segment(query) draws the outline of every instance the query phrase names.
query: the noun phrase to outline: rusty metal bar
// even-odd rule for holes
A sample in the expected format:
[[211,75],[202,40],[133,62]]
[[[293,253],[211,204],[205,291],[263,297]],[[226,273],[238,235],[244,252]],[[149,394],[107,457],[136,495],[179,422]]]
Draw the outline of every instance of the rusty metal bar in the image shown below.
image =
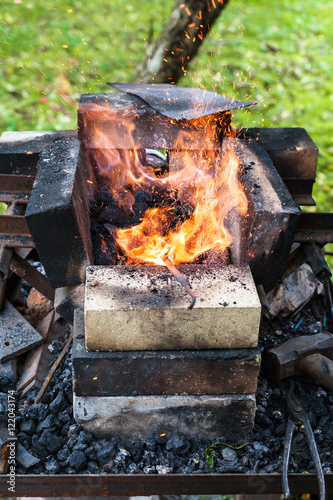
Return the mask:
[[294,241],[297,242],[312,242],[324,245],[328,243],[333,243],[333,213],[303,213],[300,215]]
[[26,205],[28,203],[29,199],[29,194],[27,193],[18,193],[4,192],[0,192],[0,203],[18,203]]
[[54,302],[54,298],[55,292],[51,287],[45,275],[43,275],[24,259],[17,254],[18,253],[13,252],[10,267],[11,271],[13,272],[21,278],[25,280],[32,286],[35,288],[47,298],[53,302]]
[[[35,497],[38,490],[38,496],[49,497],[94,497],[117,496],[146,496],[166,494],[170,495],[245,494],[282,494],[282,479],[280,474],[191,474],[149,475],[137,474],[129,475],[124,474],[114,475],[69,475],[16,475],[15,497]],[[315,474],[290,474],[289,482],[292,493],[318,493],[318,486]],[[0,497],[8,497],[8,475],[0,475]],[[333,474],[326,474],[325,479],[328,498],[333,495]]]
[[24,236],[31,236],[24,216],[18,215],[10,215],[4,214],[6,215],[0,215],[0,233],[11,236],[21,235]]
[[35,245],[31,236],[13,235],[15,236],[4,235],[0,234],[0,250],[4,245],[4,247],[11,248],[35,248]]
[[32,189],[35,178],[34,176],[19,175],[11,174],[0,174],[0,186],[1,192],[22,193],[30,193]]

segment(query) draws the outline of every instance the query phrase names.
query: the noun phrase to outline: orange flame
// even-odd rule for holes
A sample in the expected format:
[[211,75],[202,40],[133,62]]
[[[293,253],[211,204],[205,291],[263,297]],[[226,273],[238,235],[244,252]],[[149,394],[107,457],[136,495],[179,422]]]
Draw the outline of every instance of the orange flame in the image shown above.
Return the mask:
[[[201,152],[187,151],[188,132],[180,130],[174,150],[181,151],[183,166],[181,170],[172,172],[172,165],[168,176],[157,178],[154,169],[145,167],[140,154],[140,145],[132,138],[135,132],[133,119],[122,116],[120,122],[113,120],[112,130],[105,134],[100,128],[92,131],[90,141],[94,142],[97,133],[99,147],[96,151],[95,159],[103,178],[103,182],[107,181],[115,201],[126,213],[131,214],[136,192],[143,191],[152,193],[159,192],[170,198],[169,202],[147,210],[140,224],[116,231],[116,243],[128,258],[128,262],[164,265],[164,258],[168,257],[175,265],[185,262],[190,262],[208,251],[224,252],[232,244],[232,236],[228,228],[228,216],[232,211],[244,215],[247,210],[247,199],[242,185],[239,180],[240,168],[239,161],[231,146],[221,147],[218,153],[207,151],[207,145],[214,134],[211,129],[217,126],[216,118],[206,117],[200,119],[196,126],[206,127],[207,140]],[[189,217],[184,220],[174,220],[173,212],[181,204],[191,208]]]

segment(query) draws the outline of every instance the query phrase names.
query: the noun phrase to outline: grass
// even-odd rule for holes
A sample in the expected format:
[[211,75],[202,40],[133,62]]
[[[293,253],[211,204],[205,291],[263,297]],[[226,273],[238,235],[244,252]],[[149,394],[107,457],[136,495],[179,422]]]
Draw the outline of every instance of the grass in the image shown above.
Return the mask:
[[[137,64],[144,55],[151,31],[157,37],[173,6],[173,0],[157,0],[153,2],[96,0],[93,4],[78,0],[3,0],[0,39],[0,130],[56,130],[76,127],[76,110],[79,97],[82,93],[107,91],[106,81],[131,81]],[[235,124],[246,126],[300,126],[307,130],[320,149],[315,197],[320,211],[331,210],[333,191],[333,68],[331,63],[333,47],[333,32],[331,28],[332,0],[314,2],[310,0],[231,0],[205,41],[201,51],[180,83],[185,86],[202,86],[243,100],[248,99],[258,102],[257,109],[234,112]]]

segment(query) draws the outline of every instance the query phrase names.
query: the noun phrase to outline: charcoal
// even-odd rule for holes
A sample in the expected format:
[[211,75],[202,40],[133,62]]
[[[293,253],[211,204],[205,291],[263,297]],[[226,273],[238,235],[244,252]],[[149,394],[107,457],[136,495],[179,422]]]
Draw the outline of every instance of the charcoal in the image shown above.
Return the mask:
[[79,425],[75,424],[71,425],[70,427],[68,436],[70,437],[72,436],[76,436],[76,438],[81,430],[81,427]]
[[61,434],[64,436],[67,436],[68,434],[69,429],[70,425],[70,422],[67,423],[63,426],[61,430]]
[[45,459],[50,453],[52,454],[56,452],[60,449],[62,443],[61,438],[47,430],[43,430],[42,434],[34,446],[37,455]]
[[6,362],[0,363],[0,391],[6,392],[9,390],[15,390],[15,384],[17,380],[16,367],[17,367],[16,358],[13,359]]
[[174,435],[167,441],[166,446],[166,450],[171,450],[176,454],[180,453],[184,453],[188,451],[190,447],[190,443],[183,437],[178,435]]
[[54,339],[50,345],[49,343],[48,349],[51,353],[55,354],[59,354],[61,351],[63,347],[63,345],[58,341],[60,340]]
[[89,460],[87,464],[87,470],[91,472],[92,473],[97,473],[99,468],[97,462],[93,460]]
[[156,449],[156,442],[154,438],[152,437],[148,438],[146,442],[146,445],[147,449],[151,451],[155,451]]
[[37,434],[38,434],[42,433],[45,429],[54,430],[57,426],[53,415],[48,415],[44,420],[39,423],[36,429]]
[[60,422],[64,423],[64,424],[69,422],[70,420],[70,416],[66,410],[64,411],[63,411],[58,414],[58,418]]
[[67,402],[65,396],[63,392],[59,392],[55,399],[50,403],[49,408],[50,412],[55,415],[56,415],[61,411],[67,406]]
[[34,420],[30,419],[25,419],[21,422],[20,427],[21,432],[24,432],[28,434],[28,435],[32,435],[35,431],[36,427]]
[[[115,244],[114,239],[107,229],[105,227],[101,227],[96,233],[94,237],[93,249],[94,253],[94,261],[96,265],[116,265],[119,259],[119,255],[118,250]],[[109,224],[105,224],[104,226],[112,226]]]
[[45,463],[45,467],[48,473],[50,474],[54,474],[58,473],[61,467],[59,463],[52,457],[50,460]]
[[96,456],[96,452],[93,446],[88,447],[85,451],[87,457],[92,460],[95,461],[97,457]]
[[253,447],[255,450],[258,456],[261,458],[268,454],[269,453],[269,449],[264,445],[261,443],[256,441],[256,442],[253,443]]
[[83,468],[86,464],[86,456],[84,452],[82,451],[75,451],[69,455],[69,463],[70,467],[74,469],[76,472]]
[[91,443],[93,439],[92,435],[87,432],[83,430],[81,431],[80,432],[78,438],[78,443]]
[[111,461],[103,465],[103,470],[106,472],[119,472],[113,461],[111,459]]
[[77,441],[77,437],[76,435],[72,435],[69,439],[67,443],[67,447],[71,450],[72,450]]
[[0,422],[3,421],[3,422],[7,421],[8,405],[8,395],[5,393],[0,393]]
[[100,448],[97,452],[96,457],[99,464],[105,464],[106,462],[114,457],[116,453],[115,445],[112,443],[106,443],[105,445]]
[[70,453],[69,449],[66,446],[64,447],[58,451],[57,456],[57,460],[60,462],[66,462],[69,457]]
[[222,451],[222,455],[224,460],[229,461],[235,461],[237,458],[237,452],[231,448],[227,447],[224,447]]
[[135,215],[131,216],[127,215],[122,209],[118,207],[112,197],[108,204],[105,208],[101,210],[97,220],[100,223],[109,223],[119,228],[131,227],[131,226],[139,224],[140,220],[144,217],[145,212],[149,206],[147,202],[146,198],[151,199],[151,195],[147,195],[141,192],[136,194],[135,198],[135,202],[132,208]]
[[38,404],[31,406],[28,411],[29,415],[35,420],[39,422],[45,419],[49,412],[48,410],[48,406],[46,404],[42,403],[38,403]]

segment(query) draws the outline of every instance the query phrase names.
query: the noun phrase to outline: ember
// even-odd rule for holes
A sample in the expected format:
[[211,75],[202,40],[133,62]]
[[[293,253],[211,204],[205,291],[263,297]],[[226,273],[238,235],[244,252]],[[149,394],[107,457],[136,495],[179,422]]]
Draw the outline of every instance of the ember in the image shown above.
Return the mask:
[[223,252],[232,244],[232,236],[228,230],[226,222],[230,213],[234,210],[242,215],[246,214],[247,206],[247,201],[243,188],[238,179],[240,169],[238,160],[231,148],[221,157],[219,156],[212,172],[209,172],[211,165],[203,161],[201,165],[194,165],[187,157],[187,163],[181,171],[166,178],[165,183],[171,190],[174,198],[193,207],[193,212],[189,218],[173,227],[168,217],[173,207],[164,206],[146,211],[143,221],[137,226],[127,229],[118,229],[116,240],[118,245],[131,261],[153,263],[157,265],[163,265],[166,256],[175,264],[192,261],[197,257],[210,250]]

